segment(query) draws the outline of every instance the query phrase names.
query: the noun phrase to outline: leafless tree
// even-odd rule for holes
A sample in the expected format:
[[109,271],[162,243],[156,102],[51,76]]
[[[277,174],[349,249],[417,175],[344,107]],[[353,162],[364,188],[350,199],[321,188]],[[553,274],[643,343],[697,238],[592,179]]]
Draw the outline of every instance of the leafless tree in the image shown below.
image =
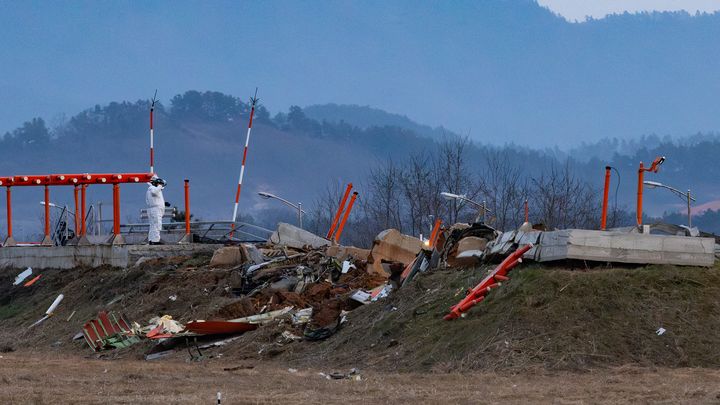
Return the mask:
[[492,225],[498,229],[503,230],[515,228],[524,220],[524,201],[529,195],[529,188],[528,181],[521,167],[522,162],[511,161],[507,153],[488,150],[485,154],[480,171],[480,188],[491,212]]
[[571,170],[569,162],[564,165],[561,169],[554,165],[536,177],[532,179],[532,197],[534,210],[536,217],[550,229],[581,228],[596,228],[599,222],[598,213],[599,202],[597,192],[587,183],[574,176]]

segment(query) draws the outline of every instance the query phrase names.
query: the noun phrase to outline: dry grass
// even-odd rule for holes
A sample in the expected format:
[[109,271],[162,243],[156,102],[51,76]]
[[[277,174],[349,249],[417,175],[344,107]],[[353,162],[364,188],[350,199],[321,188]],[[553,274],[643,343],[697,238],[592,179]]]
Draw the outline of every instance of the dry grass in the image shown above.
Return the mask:
[[[183,361],[182,356],[153,362],[126,360],[109,361],[15,352],[3,354],[0,360],[0,388],[3,403],[46,404],[116,403],[173,404],[214,404],[217,391],[223,393],[223,404],[304,403],[453,403],[686,403],[709,403],[720,401],[720,371],[703,369],[659,369],[616,368],[583,373],[563,373],[529,372],[511,375],[484,372],[460,374],[434,374],[362,372],[362,381],[328,380],[318,375],[319,370],[302,369],[293,374],[279,363],[242,363],[224,359],[190,363]],[[237,370],[224,370],[240,366]]]

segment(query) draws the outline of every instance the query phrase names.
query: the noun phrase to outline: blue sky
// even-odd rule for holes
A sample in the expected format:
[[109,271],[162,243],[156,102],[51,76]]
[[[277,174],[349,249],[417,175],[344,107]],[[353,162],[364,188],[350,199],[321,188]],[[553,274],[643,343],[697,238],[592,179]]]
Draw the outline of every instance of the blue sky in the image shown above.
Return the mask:
[[[660,25],[629,27],[571,24],[523,0],[478,2],[465,0],[451,2],[377,1],[160,1],[156,2],[36,1],[0,1],[0,134],[40,115],[52,124],[95,104],[152,97],[155,88],[163,101],[185,90],[216,90],[247,98],[258,85],[262,101],[272,112],[285,111],[291,104],[306,105],[332,102],[369,105],[409,116],[418,122],[446,127],[494,143],[514,142],[534,146],[562,145],[605,136],[638,136],[649,133],[679,135],[720,129],[720,115],[708,110],[707,103],[717,92],[720,81],[707,75],[720,64],[715,47],[715,22],[670,24],[671,36]],[[601,13],[618,2],[543,0],[543,4],[571,19],[573,15]],[[696,7],[708,7],[707,0]]]

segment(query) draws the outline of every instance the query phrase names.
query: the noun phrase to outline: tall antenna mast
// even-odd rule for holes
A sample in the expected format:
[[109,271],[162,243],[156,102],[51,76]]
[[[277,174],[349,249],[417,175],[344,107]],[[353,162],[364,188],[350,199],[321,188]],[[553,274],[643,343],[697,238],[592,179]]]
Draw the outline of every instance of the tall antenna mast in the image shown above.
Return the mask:
[[154,107],[156,102],[157,90],[156,88],[152,101],[150,111],[150,173],[155,173],[154,166],[154,129],[153,125]]
[[255,95],[251,99],[251,108],[248,127],[246,137],[240,173],[238,182],[233,211],[232,222],[232,226],[234,230],[234,224],[237,218],[237,214],[239,201],[241,190],[245,169],[246,161],[252,126],[254,113],[257,102],[258,101],[257,94],[258,90],[256,86]]

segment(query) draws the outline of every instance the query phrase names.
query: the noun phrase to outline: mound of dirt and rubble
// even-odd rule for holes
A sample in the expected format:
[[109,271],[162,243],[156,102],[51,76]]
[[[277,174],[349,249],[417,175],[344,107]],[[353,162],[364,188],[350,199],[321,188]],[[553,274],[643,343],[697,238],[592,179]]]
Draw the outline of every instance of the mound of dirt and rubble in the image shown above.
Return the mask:
[[[298,366],[364,367],[385,370],[447,370],[470,369],[508,370],[540,367],[551,369],[572,369],[629,364],[677,367],[716,367],[720,363],[715,349],[720,343],[720,302],[720,275],[717,268],[681,268],[670,266],[581,270],[572,270],[532,265],[515,271],[514,276],[459,320],[443,321],[448,309],[484,276],[489,267],[467,270],[439,270],[423,274],[390,296],[350,311],[340,329],[331,337],[318,343],[284,338],[282,332],[301,335],[289,322],[277,321],[241,336],[223,349],[224,356],[246,359],[271,359]],[[235,269],[206,269],[208,257],[157,259],[128,270],[102,268],[43,272],[42,278],[31,288],[9,290],[13,279],[7,271],[0,278],[0,349],[91,353],[83,340],[71,341],[85,321],[102,309],[121,311],[130,320],[144,321],[167,313],[182,322],[194,319],[227,319],[256,312],[258,305],[269,305],[274,309],[289,304],[305,307],[348,291],[333,291],[333,283],[317,283],[304,294],[263,292],[252,299],[235,297],[231,287],[237,283]],[[28,329],[59,292],[67,297],[53,318],[34,328]],[[113,356],[134,355],[141,351],[137,348]],[[139,347],[147,351],[149,343]]]
[[716,349],[720,341],[720,275],[717,268],[681,268],[669,266],[591,270],[574,270],[546,268],[537,265],[517,271],[512,279],[490,294],[487,300],[473,308],[465,317],[452,321],[442,320],[450,307],[484,276],[487,268],[464,271],[438,271],[423,275],[385,300],[362,307],[350,313],[346,324],[336,335],[326,341],[306,344],[277,344],[280,331],[266,328],[249,333],[233,346],[234,355],[253,357],[259,352],[297,365],[316,366],[329,363],[341,367],[369,367],[387,370],[425,370],[444,371],[468,369],[508,370],[538,367],[566,370],[629,364],[676,367],[719,367],[720,359]]
[[[511,279],[500,275],[481,303],[463,309],[459,319],[444,320],[451,307],[465,297],[468,290],[486,278],[495,265],[455,268],[437,264],[438,252],[427,248],[414,255],[419,241],[384,232],[385,239],[371,251],[341,247],[236,246],[219,249],[213,259],[208,255],[144,260],[130,269],[96,268],[41,271],[31,286],[12,285],[19,270],[0,273],[0,351],[54,351],[106,357],[143,358],[143,354],[192,355],[190,339],[213,338],[218,332],[197,335],[188,325],[226,328],[247,325],[245,334],[225,334],[205,347],[205,355],[237,359],[267,360],[299,367],[369,368],[395,371],[520,370],[535,368],[572,370],[621,365],[681,367],[717,367],[720,362],[716,349],[720,343],[720,274],[717,267],[636,266],[587,268],[565,261],[555,265],[525,264],[513,270]],[[102,311],[124,315],[133,328],[95,340],[77,333]],[[65,297],[49,319],[31,328],[60,293]],[[223,254],[229,259],[227,264],[217,264]],[[405,258],[399,262],[388,259],[392,256]]]

